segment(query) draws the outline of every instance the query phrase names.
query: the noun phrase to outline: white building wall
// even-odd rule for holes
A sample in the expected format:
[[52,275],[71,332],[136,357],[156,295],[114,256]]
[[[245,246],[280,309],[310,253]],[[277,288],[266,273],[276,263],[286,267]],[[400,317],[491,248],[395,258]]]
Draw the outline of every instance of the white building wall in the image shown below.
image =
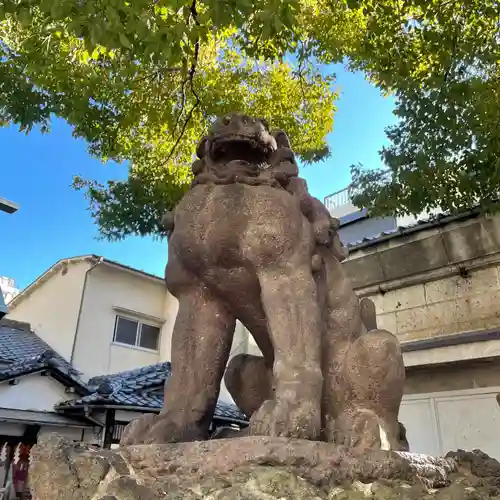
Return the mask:
[[18,321],[30,323],[32,330],[68,361],[70,360],[76,328],[86,271],[88,270],[91,264],[85,261],[69,263],[42,283],[34,288],[32,293],[28,290],[25,296],[20,298],[19,303],[15,302],[9,306],[9,311],[7,318]]
[[101,443],[102,439],[102,429],[98,427],[92,428],[63,427],[61,426],[43,425],[38,434],[38,439],[49,434],[56,434],[70,441],[81,442],[97,445]]
[[479,449],[496,459],[500,459],[500,442],[492,436],[498,436],[500,429],[500,408],[496,400],[500,387],[485,388],[424,394],[405,395],[400,409],[399,418],[407,428],[407,435],[411,452],[422,453],[437,456],[444,456],[447,452],[462,449],[469,451]]
[[18,379],[18,383],[14,385],[4,382],[0,384],[0,408],[4,408],[24,410],[50,412],[54,412],[54,406],[61,402],[76,397],[66,393],[65,388],[61,383],[48,376],[43,376],[38,372],[33,374],[24,376]]
[[166,291],[163,280],[137,275],[125,270],[103,264],[94,268],[89,272],[76,342],[73,363],[76,369],[81,370],[89,377],[132,369],[162,361],[160,354],[165,342],[169,343],[170,339],[161,338],[159,349],[155,351],[143,349],[138,347],[118,345],[113,343],[116,314],[123,315],[161,327],[164,322],[164,310]]
[[162,328],[162,339],[160,345],[160,361],[171,361],[171,341],[176,318],[178,312],[179,304],[177,299],[165,288],[164,291],[165,296],[164,297],[163,310],[162,317],[164,321]]
[[9,436],[14,436],[19,437],[23,435],[26,427],[24,424],[20,424],[8,422],[0,422],[0,435]]

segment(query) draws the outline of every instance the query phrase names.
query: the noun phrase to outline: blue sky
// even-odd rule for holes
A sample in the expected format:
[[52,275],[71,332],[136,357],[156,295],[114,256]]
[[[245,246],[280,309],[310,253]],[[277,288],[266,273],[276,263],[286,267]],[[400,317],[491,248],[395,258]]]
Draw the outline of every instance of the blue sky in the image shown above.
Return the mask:
[[[0,227],[2,238],[0,249],[0,276],[12,277],[22,289],[61,258],[94,253],[161,276],[166,262],[167,246],[165,241],[155,241],[151,238],[131,237],[119,242],[97,241],[98,231],[89,214],[83,193],[74,191],[70,186],[74,174],[100,181],[123,178],[126,174],[126,165],[102,164],[87,153],[85,141],[72,138],[70,127],[60,120],[53,122],[51,134],[45,135],[35,131],[26,136],[14,127],[0,129],[0,149],[2,153],[0,168],[0,196],[20,204],[20,209],[15,215],[0,214]],[[394,101],[380,95],[379,91],[366,82],[361,74],[349,73],[336,66],[338,88],[341,93],[333,131],[328,139],[332,152],[331,158],[321,163],[303,168],[302,175],[308,182],[310,192],[319,199],[346,186],[350,182],[349,165],[359,162],[368,167],[380,166],[379,149],[387,143],[384,128],[396,121],[393,115]]]

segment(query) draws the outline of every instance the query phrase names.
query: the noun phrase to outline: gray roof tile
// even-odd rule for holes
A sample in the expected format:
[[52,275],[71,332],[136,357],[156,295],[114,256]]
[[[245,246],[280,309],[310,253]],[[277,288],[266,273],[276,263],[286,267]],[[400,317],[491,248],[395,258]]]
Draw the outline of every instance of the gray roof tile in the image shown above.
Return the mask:
[[[88,386],[92,393],[82,398],[61,403],[57,408],[62,411],[90,406],[117,406],[141,408],[147,411],[160,411],[163,405],[163,389],[165,382],[171,375],[171,362],[165,362],[115,374],[95,377],[89,380]],[[234,405],[219,401],[215,410],[214,419],[243,424],[249,423],[247,417]]]
[[0,369],[0,382],[8,380],[39,371],[47,370],[66,384],[75,387],[81,395],[89,392],[85,384],[80,378],[81,374],[77,371],[63,358],[52,350],[42,339],[32,332],[0,324],[0,359],[8,364]]
[[[51,350],[51,347],[33,332],[0,324],[0,359],[4,361],[16,362],[37,356]],[[60,355],[54,354],[63,364],[70,365]]]
[[[171,374],[171,362],[160,363],[114,374],[92,377],[86,385],[79,378],[80,374],[65,360],[51,349],[42,339],[32,332],[0,324],[0,359],[10,364],[0,369],[0,382],[38,371],[50,370],[54,376],[75,387],[84,397],[74,400],[67,400],[55,408],[62,411],[90,406],[100,406],[113,405],[127,407],[139,407],[147,411],[160,411],[163,404],[163,388],[165,382]],[[247,418],[236,406],[218,401],[214,417],[226,421],[246,424]]]
[[401,226],[391,230],[385,231],[369,237],[365,237],[361,240],[349,242],[346,247],[351,251],[374,245],[390,239],[395,238],[434,227],[439,227],[455,221],[471,219],[480,215],[481,213],[479,209],[475,207],[470,210],[459,214],[453,214],[439,213],[430,215],[428,218],[420,219],[413,223],[405,226]]

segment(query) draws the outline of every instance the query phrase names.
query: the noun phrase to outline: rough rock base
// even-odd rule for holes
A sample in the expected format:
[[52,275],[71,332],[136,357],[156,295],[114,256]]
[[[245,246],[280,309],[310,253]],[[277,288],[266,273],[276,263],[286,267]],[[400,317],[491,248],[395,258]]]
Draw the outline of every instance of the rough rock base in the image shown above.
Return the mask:
[[439,459],[410,454],[376,451],[355,455],[349,450],[331,444],[278,438],[246,437],[203,442],[157,445],[131,446],[116,451],[92,449],[84,445],[73,445],[60,437],[53,435],[45,438],[34,448],[30,479],[34,500],[182,500],[206,499],[219,500],[320,500],[336,500],[369,498],[388,499],[434,499],[473,500],[500,497],[500,464],[483,454],[458,452]]

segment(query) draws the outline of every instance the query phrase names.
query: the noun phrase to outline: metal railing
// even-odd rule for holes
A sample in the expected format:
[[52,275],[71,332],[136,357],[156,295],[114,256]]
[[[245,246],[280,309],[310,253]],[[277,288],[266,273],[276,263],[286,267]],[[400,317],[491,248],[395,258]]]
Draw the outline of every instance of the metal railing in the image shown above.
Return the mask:
[[339,207],[346,205],[351,204],[351,193],[352,189],[350,185],[348,187],[338,191],[325,197],[324,202],[325,206],[330,212],[334,210]]

